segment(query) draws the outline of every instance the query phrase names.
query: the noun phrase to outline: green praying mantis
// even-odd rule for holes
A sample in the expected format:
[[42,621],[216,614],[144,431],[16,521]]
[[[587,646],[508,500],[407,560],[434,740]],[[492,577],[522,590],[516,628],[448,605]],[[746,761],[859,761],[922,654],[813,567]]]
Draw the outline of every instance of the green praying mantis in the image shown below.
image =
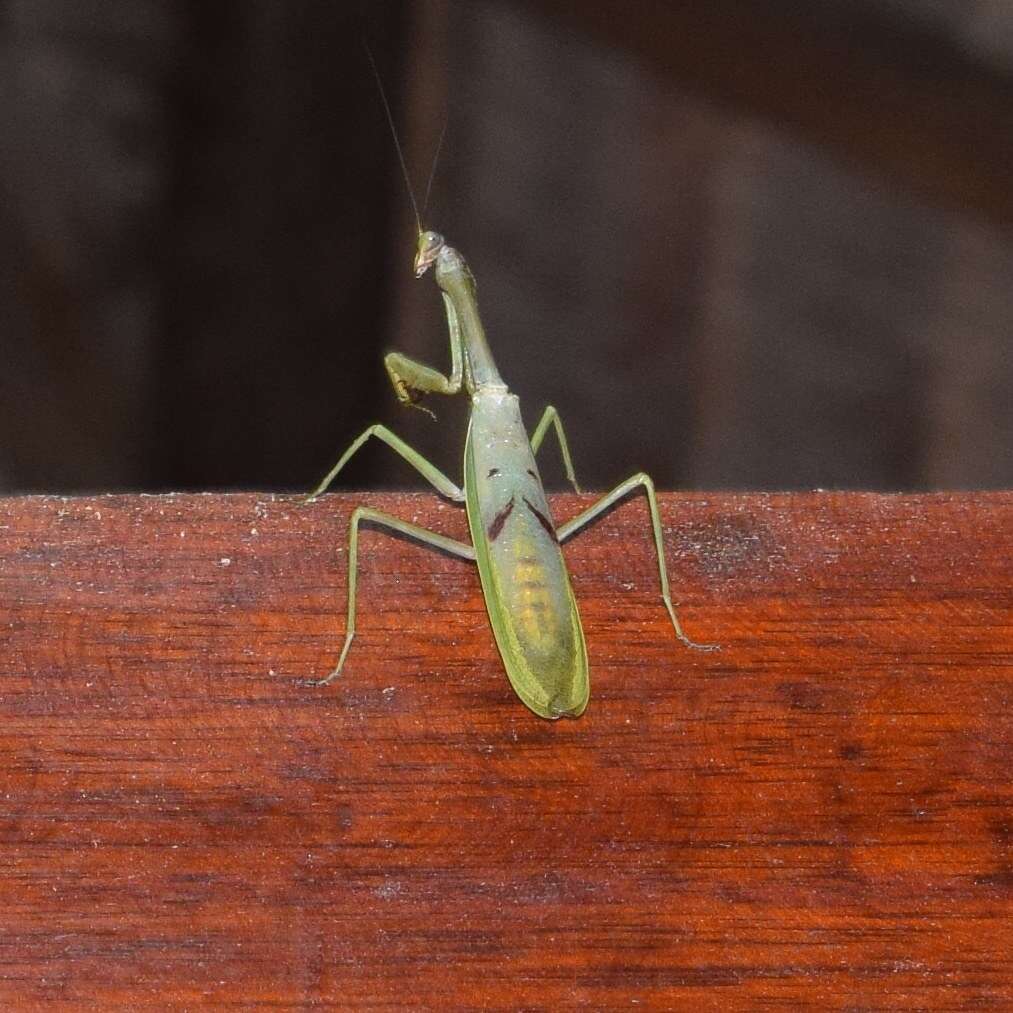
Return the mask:
[[690,648],[713,651],[718,645],[694,643],[683,631],[670,596],[659,511],[653,483],[647,473],[637,472],[572,519],[557,527],[534,459],[551,425],[555,431],[569,483],[579,491],[562,422],[554,407],[547,406],[529,440],[515,393],[511,393],[497,370],[479,317],[474,279],[463,257],[439,233],[424,229],[382,86],[380,90],[415,213],[417,232],[414,272],[420,279],[431,267],[444,301],[449,334],[451,365],[449,376],[394,351],[383,360],[395,393],[401,403],[415,406],[425,394],[456,395],[464,391],[472,402],[463,458],[463,489],[385,426],[373,424],[352,443],[309,498],[313,500],[326,490],[352,457],[371,437],[380,440],[415,468],[442,496],[465,506],[471,538],[470,545],[363,505],[352,512],[348,545],[347,614],[345,640],[335,669],[316,685],[325,685],[340,676],[355,635],[359,526],[364,522],[374,523],[476,564],[493,632],[509,680],[521,701],[541,718],[580,717],[588,704],[590,688],[585,637],[560,545],[634,490],[643,489],[647,496],[658,563],[662,598],[677,637]]

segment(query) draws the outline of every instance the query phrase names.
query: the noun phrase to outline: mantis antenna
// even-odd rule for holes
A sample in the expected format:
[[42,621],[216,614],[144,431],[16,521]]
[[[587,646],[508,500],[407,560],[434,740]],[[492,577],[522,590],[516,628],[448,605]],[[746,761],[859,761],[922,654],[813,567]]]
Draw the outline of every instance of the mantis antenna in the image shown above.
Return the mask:
[[422,212],[424,218],[428,206],[439,157],[441,152],[449,121],[449,111],[444,117],[444,120],[438,140],[431,166],[423,201]]
[[438,161],[450,116],[445,117],[434,155],[426,187],[421,214],[413,188],[387,95],[372,52],[364,38],[362,44],[367,56],[378,89],[397,154],[399,163],[406,186],[419,235],[423,232],[423,216],[427,208]]

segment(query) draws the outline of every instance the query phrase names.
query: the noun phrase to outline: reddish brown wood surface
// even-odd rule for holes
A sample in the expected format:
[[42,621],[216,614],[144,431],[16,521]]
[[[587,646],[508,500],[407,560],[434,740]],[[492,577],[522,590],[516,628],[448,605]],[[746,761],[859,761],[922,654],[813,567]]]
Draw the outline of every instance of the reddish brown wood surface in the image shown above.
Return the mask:
[[[592,704],[580,721],[542,722],[512,696],[497,656],[472,566],[376,531],[363,534],[359,636],[341,682],[320,690],[299,683],[332,665],[343,631],[345,529],[356,496],[333,496],[308,507],[291,497],[215,496],[0,500],[0,628],[3,636],[0,825],[0,1007],[252,1005],[470,1009],[975,1009],[1013,1005],[1013,789],[1013,495],[817,495],[665,495],[662,504],[671,574],[689,631],[724,644],[721,654],[697,655],[675,643],[658,597],[643,502],[629,502],[567,547],[592,662]],[[461,536],[464,516],[427,495],[369,496],[370,503]],[[554,499],[558,519],[577,510],[577,496]]]

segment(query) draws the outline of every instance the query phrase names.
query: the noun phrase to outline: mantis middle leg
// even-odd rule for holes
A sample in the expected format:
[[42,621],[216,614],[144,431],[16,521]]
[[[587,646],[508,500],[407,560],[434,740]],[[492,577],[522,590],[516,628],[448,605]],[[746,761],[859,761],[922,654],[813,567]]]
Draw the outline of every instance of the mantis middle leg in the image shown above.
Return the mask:
[[367,521],[378,524],[464,559],[475,561],[475,551],[472,546],[402,520],[393,516],[368,507],[359,507],[353,512],[350,523],[348,573],[348,605],[345,641],[337,665],[329,675],[311,684],[316,685],[326,685],[339,676],[355,635],[358,533],[360,522]]
[[537,453],[550,423],[554,425],[567,479],[577,493],[582,492],[576,480],[567,441],[560,417],[554,406],[549,405],[545,409],[541,418],[529,441],[533,455]]
[[702,644],[692,641],[683,631],[671,599],[667,575],[659,511],[653,482],[647,474],[641,472],[632,476],[608,493],[589,508],[558,528],[557,533],[560,543],[593,521],[607,509],[639,486],[643,486],[648,499],[659,570],[662,597],[677,636],[686,646],[703,651],[720,650],[719,644]]
[[375,424],[363,432],[348,448],[336,464],[307,499],[313,501],[326,490],[350,459],[370,437],[374,436],[391,448],[418,471],[443,495],[456,502],[463,502],[465,498],[463,491],[437,468],[382,424]]

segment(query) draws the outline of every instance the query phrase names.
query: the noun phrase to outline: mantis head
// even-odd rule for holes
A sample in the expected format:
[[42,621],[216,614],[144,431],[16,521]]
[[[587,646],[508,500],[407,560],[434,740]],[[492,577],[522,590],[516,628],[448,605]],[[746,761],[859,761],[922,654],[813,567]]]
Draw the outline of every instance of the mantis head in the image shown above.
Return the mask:
[[441,235],[433,231],[420,229],[418,236],[418,242],[414,262],[414,271],[417,278],[422,277],[431,265],[435,262],[445,245],[445,240]]

